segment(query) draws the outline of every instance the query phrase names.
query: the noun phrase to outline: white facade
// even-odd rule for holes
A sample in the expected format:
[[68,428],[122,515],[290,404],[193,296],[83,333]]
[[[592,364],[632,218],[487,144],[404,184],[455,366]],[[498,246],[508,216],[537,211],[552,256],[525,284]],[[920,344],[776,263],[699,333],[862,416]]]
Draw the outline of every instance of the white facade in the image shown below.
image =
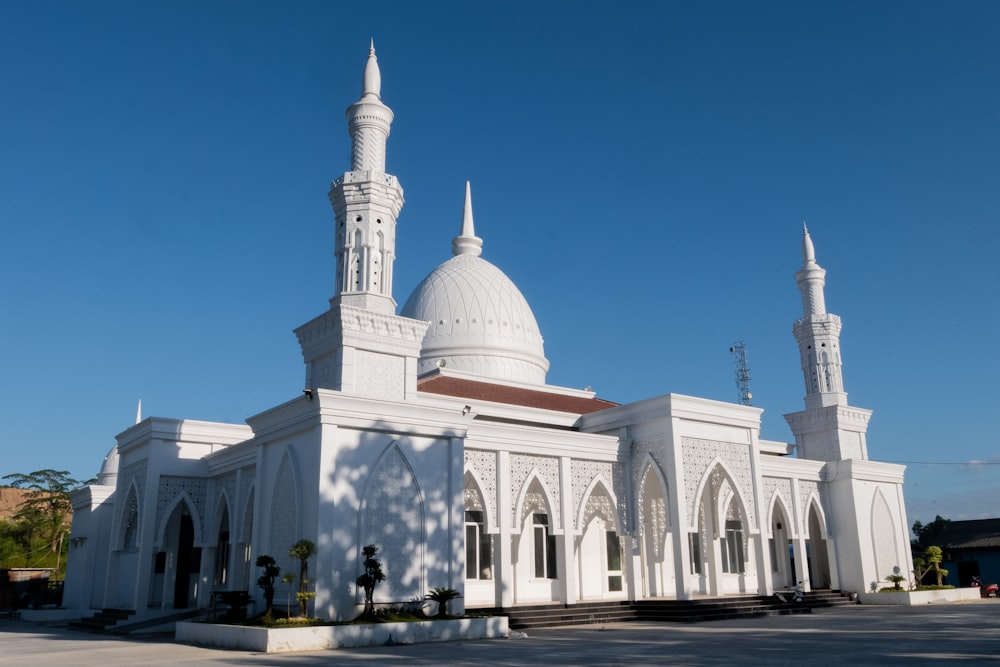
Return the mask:
[[548,364],[535,317],[520,291],[499,269],[481,257],[483,241],[475,235],[470,192],[452,256],[420,283],[397,316],[392,284],[396,222],[404,200],[397,178],[384,172],[386,143],[394,113],[381,101],[378,65],[372,48],[364,73],[362,98],[346,110],[353,148],[351,169],[333,182],[330,193],[336,224],[336,282],[329,310],[296,330],[306,366],[306,393],[238,425],[149,418],[120,434],[96,484],[77,493],[64,604],[82,609],[113,607],[139,610],[206,606],[215,590],[247,590],[258,598],[256,556],[272,555],[284,571],[299,571],[287,551],[299,539],[313,540],[319,552],[310,566],[316,616],[345,620],[358,615],[362,599],[356,586],[362,545],[377,543],[388,579],[376,589],[376,602],[407,602],[438,586],[458,589],[464,595],[450,607],[510,607],[527,603],[762,593],[796,583],[861,592],[894,570],[911,570],[900,466],[869,461],[865,433],[870,412],[846,404],[839,346],[840,319],[825,311],[822,270],[807,231],[803,234],[803,267],[796,276],[803,295],[804,317],[794,324],[807,390],[805,411],[787,416],[796,445],[760,440],[761,409],[674,394],[618,406],[591,393],[544,384]]

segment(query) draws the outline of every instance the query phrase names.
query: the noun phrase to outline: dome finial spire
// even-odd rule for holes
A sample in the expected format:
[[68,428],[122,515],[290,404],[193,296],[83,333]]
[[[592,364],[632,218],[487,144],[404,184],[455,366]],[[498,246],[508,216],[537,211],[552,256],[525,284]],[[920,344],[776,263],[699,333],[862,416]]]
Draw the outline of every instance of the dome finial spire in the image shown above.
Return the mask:
[[461,234],[453,239],[453,255],[470,254],[477,256],[481,255],[483,240],[475,235],[471,196],[471,184],[467,180],[466,187],[464,209]]

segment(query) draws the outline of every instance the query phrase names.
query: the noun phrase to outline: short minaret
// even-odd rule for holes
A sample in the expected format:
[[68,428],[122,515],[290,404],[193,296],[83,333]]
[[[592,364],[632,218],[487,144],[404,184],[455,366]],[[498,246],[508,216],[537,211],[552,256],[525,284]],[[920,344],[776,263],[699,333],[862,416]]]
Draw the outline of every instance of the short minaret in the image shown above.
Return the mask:
[[343,304],[389,314],[395,313],[396,304],[392,297],[392,269],[395,256],[395,233],[396,221],[403,204],[403,191],[395,177],[385,173],[386,144],[394,114],[381,100],[381,76],[372,41],[363,77],[362,93],[359,100],[347,108],[346,113],[352,144],[352,169],[332,183],[329,196],[336,218],[336,288],[331,304]]
[[839,339],[842,326],[840,317],[826,312],[824,291],[826,271],[816,262],[815,248],[808,231],[804,224],[802,243],[803,265],[795,276],[802,297],[803,315],[793,326],[793,333],[798,343],[806,388],[805,411],[785,416],[799,444],[799,457],[821,460],[867,459],[866,432],[870,411],[849,407],[844,389]]
[[395,226],[403,201],[403,192],[395,176],[385,173],[385,149],[394,113],[381,101],[381,77],[372,42],[364,72],[361,97],[345,111],[352,144],[351,170],[332,182],[329,196],[335,215],[336,282],[328,311],[296,330],[306,367],[306,389],[330,389],[356,395],[389,400],[402,400],[416,391],[416,371],[420,348],[428,323],[397,316],[392,291],[392,268],[395,257]]

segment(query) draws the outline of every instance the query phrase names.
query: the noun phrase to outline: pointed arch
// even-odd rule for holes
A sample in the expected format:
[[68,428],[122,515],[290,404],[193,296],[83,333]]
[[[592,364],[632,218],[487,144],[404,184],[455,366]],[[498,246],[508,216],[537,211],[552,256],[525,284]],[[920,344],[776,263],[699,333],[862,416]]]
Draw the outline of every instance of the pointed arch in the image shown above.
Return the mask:
[[216,496],[213,510],[212,525],[208,533],[210,538],[218,533],[222,527],[222,522],[225,512],[228,523],[229,532],[233,532],[232,528],[234,521],[235,515],[232,510],[233,506],[229,499],[228,494],[224,488]]
[[165,543],[167,526],[171,517],[176,510],[183,504],[192,520],[194,535],[193,543],[196,545],[201,545],[205,544],[201,518],[197,512],[196,505],[193,500],[186,491],[181,491],[167,506],[164,511],[158,528],[154,546],[163,546]]
[[[716,520],[718,525],[723,525],[730,514],[733,514],[733,507],[732,502],[735,496],[735,491],[730,481],[724,479],[719,485],[719,489],[714,509],[716,513]],[[735,508],[737,514],[741,515],[740,519],[745,519],[741,512],[738,503]]]
[[[623,521],[617,509],[617,499],[611,488],[602,475],[598,474],[593,478],[582,496],[574,530],[578,534],[582,534],[590,520],[595,516],[600,516],[608,523],[614,526],[617,533],[623,533]],[[602,494],[608,503],[591,503],[592,499],[597,500]]]
[[128,487],[118,523],[118,529],[115,544],[115,550],[128,551],[138,548],[138,542],[140,537],[141,519],[140,505],[138,498],[138,489],[133,479]]
[[659,497],[663,500],[662,511],[658,512],[663,517],[665,531],[671,529],[671,521],[669,499],[669,484],[665,475],[656,460],[647,452],[640,466],[641,473],[638,479],[640,480],[638,487],[637,502],[640,517],[646,516],[650,508],[646,508],[647,497],[650,490],[649,486],[652,482],[658,484]]
[[358,558],[364,545],[374,544],[379,547],[387,580],[376,591],[376,602],[408,600],[414,597],[422,597],[425,591],[426,527],[425,515],[426,499],[410,463],[398,441],[394,440],[388,444],[376,460],[365,483],[359,515]]
[[[803,533],[808,539],[828,539],[828,534],[827,521],[818,495],[814,490],[808,497],[805,504],[806,511],[803,519],[805,523],[802,527]],[[819,535],[813,535],[810,526],[810,514],[815,511],[818,521]]]
[[[485,487],[476,469],[471,464],[465,463],[463,478],[466,510],[475,509],[483,511],[486,519],[486,528],[489,533],[499,532],[498,523],[495,516],[496,512],[492,500],[487,498],[484,491]],[[470,493],[477,497],[480,506],[476,508],[470,507]]]
[[766,524],[766,538],[772,577],[775,587],[792,586],[797,582],[794,563],[789,546],[794,540],[797,534],[794,528],[793,515],[789,509],[790,504],[778,488],[774,488],[767,505]]
[[[556,503],[552,502],[554,497],[537,468],[533,468],[526,478],[520,490],[515,507],[515,524],[512,531],[519,534],[523,529],[526,517],[534,510],[545,510],[541,513],[558,518]],[[556,525],[550,527],[553,535],[563,533],[561,523],[557,518]]]
[[270,506],[270,525],[268,551],[278,562],[283,569],[292,562],[286,554],[299,535],[299,488],[296,462],[292,447],[286,446],[280,460],[281,462],[275,475]]
[[255,485],[250,485],[242,514],[241,529],[239,537],[239,541],[248,543],[252,542],[253,532],[254,505],[255,497]]
[[897,528],[889,505],[880,488],[877,488],[873,497],[871,515],[871,531],[877,579],[880,581],[893,572],[893,568],[899,566],[898,557]]
[[766,538],[773,538],[773,528],[776,508],[781,512],[787,527],[789,537],[794,537],[798,534],[791,519],[792,515],[789,509],[791,505],[780,491],[776,487],[768,500],[767,509],[767,531]]
[[[692,510],[699,507],[703,500],[703,495],[706,487],[710,484],[716,485],[716,488],[721,488],[721,483],[723,479],[732,489],[733,494],[739,504],[740,511],[749,530],[753,533],[751,518],[747,502],[740,492],[735,481],[735,477],[721,458],[716,456],[706,468],[696,488]],[[697,531],[698,525],[691,525],[688,530]],[[692,520],[696,522],[696,511],[691,512]]]

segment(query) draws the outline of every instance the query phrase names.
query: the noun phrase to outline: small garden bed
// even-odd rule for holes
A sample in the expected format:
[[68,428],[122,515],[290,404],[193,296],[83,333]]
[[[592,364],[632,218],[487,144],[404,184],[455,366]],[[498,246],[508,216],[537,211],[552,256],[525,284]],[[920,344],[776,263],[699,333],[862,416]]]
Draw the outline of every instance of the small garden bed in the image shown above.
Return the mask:
[[507,617],[481,617],[403,622],[331,624],[302,626],[293,624],[270,627],[191,622],[177,622],[175,638],[177,642],[203,646],[269,653],[358,647],[367,646],[507,637],[508,630]]
[[859,593],[859,600],[862,604],[879,605],[917,605],[933,603],[958,602],[976,600],[980,598],[979,588],[957,588],[929,590],[908,591],[902,590],[898,591],[888,588],[874,593]]

